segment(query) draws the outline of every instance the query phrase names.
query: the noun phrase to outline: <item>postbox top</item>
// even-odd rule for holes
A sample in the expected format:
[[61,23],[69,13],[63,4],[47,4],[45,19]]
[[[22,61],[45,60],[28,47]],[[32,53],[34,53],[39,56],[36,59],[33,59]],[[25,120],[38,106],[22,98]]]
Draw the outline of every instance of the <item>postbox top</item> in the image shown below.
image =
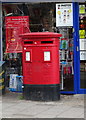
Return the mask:
[[36,38],[34,37],[39,38],[45,37],[46,39],[46,37],[49,38],[53,38],[51,37],[58,38],[62,36],[62,34],[51,32],[32,32],[30,33],[26,33],[19,35],[23,38]]

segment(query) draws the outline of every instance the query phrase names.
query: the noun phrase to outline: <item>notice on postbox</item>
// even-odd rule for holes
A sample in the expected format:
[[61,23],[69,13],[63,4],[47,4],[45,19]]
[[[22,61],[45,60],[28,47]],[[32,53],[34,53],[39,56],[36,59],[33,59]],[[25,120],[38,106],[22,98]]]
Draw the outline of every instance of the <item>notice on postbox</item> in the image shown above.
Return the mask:
[[30,61],[30,52],[26,52],[26,61]]
[[21,53],[22,51],[22,40],[20,36],[20,34],[21,34],[25,33],[30,32],[29,27],[29,17],[27,16],[9,16],[11,17],[6,17],[5,19],[6,33],[6,53]]
[[50,61],[50,51],[45,51],[44,54],[44,61]]

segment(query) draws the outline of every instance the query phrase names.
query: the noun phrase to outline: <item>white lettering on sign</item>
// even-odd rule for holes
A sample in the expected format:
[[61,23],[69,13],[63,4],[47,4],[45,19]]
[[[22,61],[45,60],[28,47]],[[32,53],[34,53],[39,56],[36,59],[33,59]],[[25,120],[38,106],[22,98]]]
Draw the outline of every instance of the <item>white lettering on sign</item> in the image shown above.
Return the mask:
[[30,61],[30,52],[26,52],[26,61]]
[[44,54],[44,61],[50,61],[50,51],[45,51]]

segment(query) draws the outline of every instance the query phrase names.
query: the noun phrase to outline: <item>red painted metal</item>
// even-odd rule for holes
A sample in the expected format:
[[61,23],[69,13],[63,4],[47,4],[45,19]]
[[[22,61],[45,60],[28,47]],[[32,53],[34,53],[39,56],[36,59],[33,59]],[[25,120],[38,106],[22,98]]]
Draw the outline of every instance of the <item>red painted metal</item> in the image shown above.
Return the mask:
[[[29,33],[21,35],[24,42],[23,43],[23,74],[24,78],[23,80],[23,84],[36,85],[45,85],[56,84],[60,84],[59,73],[59,37],[61,37],[61,34],[54,33],[50,32],[44,32],[42,33],[38,32],[36,33]],[[44,60],[44,52],[49,52],[50,54],[50,58],[47,58],[50,60]],[[27,55],[26,57],[26,52],[29,52],[30,53],[28,58],[26,59]]]
[[18,53],[22,52],[22,40],[20,36],[18,35],[20,34],[27,33],[25,32],[30,32],[29,27],[29,17],[27,16],[8,16],[10,17],[5,17],[6,32],[6,53]]

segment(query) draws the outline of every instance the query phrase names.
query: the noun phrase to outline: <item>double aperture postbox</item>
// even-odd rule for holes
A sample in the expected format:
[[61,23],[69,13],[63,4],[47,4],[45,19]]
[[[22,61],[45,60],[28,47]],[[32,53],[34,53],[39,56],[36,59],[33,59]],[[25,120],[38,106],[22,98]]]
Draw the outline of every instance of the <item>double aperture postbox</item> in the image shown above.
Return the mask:
[[54,33],[50,32],[34,32],[32,33],[27,33],[22,35],[23,43],[23,83],[24,87],[23,94],[25,99],[38,100],[43,100],[47,101],[52,100],[59,100],[60,98],[60,86],[59,69],[59,37],[61,37],[61,34]]

